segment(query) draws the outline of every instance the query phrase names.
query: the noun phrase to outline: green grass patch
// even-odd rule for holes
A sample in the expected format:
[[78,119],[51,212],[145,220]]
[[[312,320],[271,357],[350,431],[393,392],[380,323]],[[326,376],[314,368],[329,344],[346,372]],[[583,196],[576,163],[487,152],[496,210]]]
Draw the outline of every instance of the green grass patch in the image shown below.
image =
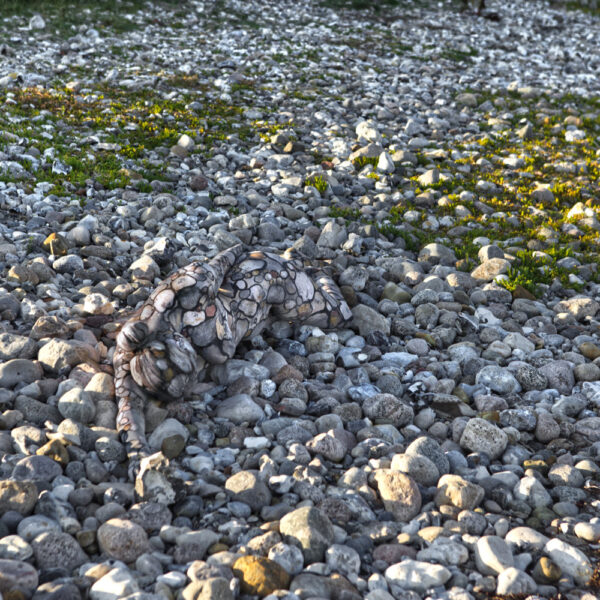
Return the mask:
[[569,254],[568,250],[558,250],[548,251],[546,256],[534,256],[533,251],[525,250],[516,253],[516,264],[508,269],[507,279],[499,281],[500,285],[513,292],[518,284],[538,297],[543,294],[543,286],[549,285],[557,278],[563,286],[581,291],[582,287],[578,284],[569,281],[569,276],[573,271],[557,265],[556,260]]
[[[51,159],[33,173],[38,181],[49,181],[55,184],[55,193],[66,194],[84,186],[89,178],[107,188],[123,187],[129,184],[131,171],[147,179],[164,180],[165,164],[160,158],[168,156],[169,150],[185,132],[197,142],[194,151],[209,157],[214,146],[224,141],[231,141],[248,147],[257,142],[259,126],[243,118],[244,107],[212,97],[201,89],[194,92],[185,91],[173,98],[154,89],[129,90],[102,85],[82,94],[77,94],[65,89],[24,88],[0,94],[3,112],[0,116],[0,129],[27,138],[28,144],[37,148],[42,155],[47,150],[52,153]],[[55,159],[69,167],[69,173],[62,175],[53,173],[51,167]],[[93,135],[103,143],[116,144],[114,148],[102,148],[84,141]],[[21,165],[30,172],[35,161],[24,158]],[[44,137],[41,125],[52,132],[50,136]],[[11,180],[4,174],[4,180]]]
[[108,29],[116,33],[124,33],[145,27],[149,23],[153,22],[152,12],[149,8],[179,7],[186,4],[186,0],[159,0],[151,2],[147,0],[2,0],[0,4],[0,21],[12,20],[15,16],[18,20],[30,19],[34,14],[40,14],[46,22],[45,32],[56,34],[60,37],[66,37],[74,34],[79,26],[84,25],[95,28],[99,30]]
[[305,180],[304,185],[307,186],[311,186],[317,189],[320,194],[324,194],[327,189],[328,185],[327,181],[323,175],[313,175]]
[[355,168],[359,170],[363,168],[367,165],[371,165],[374,167],[376,167],[378,163],[378,157],[370,157],[360,156],[353,160],[353,164]]
[[342,218],[348,221],[357,221],[361,219],[361,214],[359,209],[355,208],[337,205],[334,205],[330,207],[329,216],[333,218]]

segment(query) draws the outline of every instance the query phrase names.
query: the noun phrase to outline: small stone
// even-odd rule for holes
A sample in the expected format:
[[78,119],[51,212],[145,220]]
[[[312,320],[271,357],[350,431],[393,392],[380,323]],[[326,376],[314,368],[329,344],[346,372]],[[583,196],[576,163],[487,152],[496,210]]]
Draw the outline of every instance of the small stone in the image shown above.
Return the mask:
[[119,567],[111,570],[95,582],[90,589],[89,595],[91,600],[119,600],[123,598],[128,597],[140,591],[139,585],[131,571],[124,567]]
[[241,424],[245,422],[253,423],[264,418],[265,414],[262,408],[247,394],[240,394],[230,397],[220,402],[217,408],[216,413],[218,417],[227,419],[236,424]]
[[469,420],[462,434],[460,441],[460,446],[474,452],[484,452],[492,459],[499,457],[504,451],[508,443],[508,437],[505,432],[486,420],[478,418],[474,418]]
[[366,336],[371,333],[376,332],[383,332],[387,337],[390,333],[391,327],[389,319],[385,317],[375,310],[374,309],[363,304],[359,304],[352,308],[353,322],[354,326],[358,329],[360,336]]
[[414,415],[412,407],[397,398],[391,394],[378,394],[366,399],[363,403],[363,411],[366,416],[377,423],[386,422],[393,424],[396,427],[402,427],[412,422]]
[[31,565],[20,560],[0,559],[0,595],[7,599],[12,598],[9,594],[19,591],[28,598],[33,594],[38,585],[38,574],[35,568]]
[[509,546],[503,539],[497,536],[482,536],[476,543],[474,547],[474,555],[477,568],[481,573],[488,575],[496,575],[501,573],[514,565],[514,558]]
[[38,14],[36,14],[30,19],[29,24],[29,29],[32,30],[40,30],[45,29],[46,25],[46,23],[42,16]]
[[594,317],[600,309],[600,303],[588,297],[573,297],[559,302],[553,307],[556,313],[566,312],[574,316],[578,320],[582,320],[588,317]]
[[361,560],[359,554],[355,549],[345,545],[337,544],[333,544],[326,552],[326,562],[332,571],[345,575],[358,574],[361,564]]
[[134,562],[139,556],[148,551],[149,547],[147,534],[141,526],[129,520],[118,518],[113,518],[102,524],[99,528],[97,534],[98,543],[101,550],[106,553],[109,557],[128,563]]
[[57,317],[53,316],[40,316],[35,322],[31,330],[30,335],[31,339],[38,340],[48,337],[66,337],[69,332],[68,328],[65,322]]
[[265,483],[260,479],[257,471],[241,471],[229,477],[225,483],[225,489],[232,494],[234,500],[248,504],[254,511],[258,512],[264,506],[268,506],[271,501],[271,493]]
[[582,355],[590,360],[594,360],[600,356],[600,347],[592,342],[585,342],[579,345],[579,350]]
[[400,471],[411,477],[415,481],[419,484],[429,487],[437,484],[440,477],[439,471],[435,464],[430,459],[423,455],[401,454],[397,454],[393,456],[390,469]]
[[[189,432],[187,428],[177,420],[172,418],[168,418],[157,426],[148,438],[148,443],[153,450],[162,450],[168,458],[173,458],[181,453],[189,437]],[[164,452],[166,448],[167,452]]]
[[487,260],[477,267],[471,272],[471,276],[476,280],[481,281],[488,282],[492,281],[499,275],[507,273],[509,268],[511,267],[511,263],[507,260],[503,258],[492,258]]
[[98,293],[93,293],[87,295],[84,301],[83,309],[85,313],[92,315],[111,315],[114,311],[114,306],[105,295]]
[[539,372],[547,377],[547,387],[556,389],[562,394],[570,394],[575,384],[575,380],[573,371],[573,367],[568,361],[562,360],[554,360],[556,361],[551,361],[539,368]]
[[573,466],[565,464],[555,464],[548,473],[547,477],[554,486],[566,486],[578,488],[583,486],[585,480],[583,474]]
[[374,479],[377,485],[379,494],[383,502],[386,509],[392,513],[397,521],[408,521],[417,515],[421,507],[421,494],[417,485],[411,478],[402,473],[388,469],[378,469],[374,474]]
[[74,387],[61,396],[58,402],[58,409],[62,416],[67,419],[71,419],[80,423],[87,424],[92,421],[96,413],[96,406],[89,393],[85,391],[80,387]]
[[39,569],[44,569],[63,568],[69,571],[82,565],[88,558],[76,540],[69,534],[53,530],[49,530],[36,536],[31,542],[35,557],[36,563]]
[[543,412],[538,414],[535,432],[535,436],[537,440],[543,443],[547,443],[560,437],[560,426],[550,414]]
[[33,551],[30,545],[22,538],[18,535],[7,535],[7,536],[0,538],[0,559],[7,559],[24,561],[28,559],[33,555]]
[[547,557],[541,557],[536,564],[532,572],[534,580],[543,584],[551,584],[559,580],[563,572],[557,564]]
[[467,548],[461,544],[448,540],[447,538],[439,537],[428,547],[422,550],[417,553],[417,559],[421,561],[430,562],[446,565],[459,565],[467,562],[469,555]]
[[217,543],[219,539],[219,535],[212,531],[207,529],[202,529],[197,531],[188,531],[181,534],[176,537],[176,546],[174,554],[175,561],[179,563],[185,563],[197,560],[202,560],[210,547]]
[[575,524],[574,531],[575,535],[579,538],[591,543],[596,544],[600,541],[600,523],[596,522],[595,523],[585,522],[579,522]]
[[402,592],[406,590],[412,590],[418,593],[422,593],[431,588],[444,585],[451,578],[451,572],[445,567],[426,562],[405,559],[401,562],[388,567],[385,572],[385,576],[394,597],[401,597]]
[[477,507],[481,502],[485,495],[484,489],[480,486],[470,482],[458,475],[447,474],[442,476],[438,483],[438,490],[435,497],[435,501],[438,506],[449,504],[462,509],[471,510]]
[[348,449],[341,439],[339,439],[333,431],[319,434],[305,444],[307,448],[311,453],[321,455],[328,460],[335,462],[341,462],[347,454]]
[[534,508],[549,506],[552,502],[551,497],[541,482],[533,476],[526,476],[521,479],[514,489],[513,492],[516,498],[525,502]]
[[14,481],[6,479],[0,479],[0,514],[4,514],[8,511],[15,511],[22,515],[27,515],[31,513],[36,503],[38,495],[37,488],[33,481]]
[[498,575],[496,592],[498,595],[525,594],[534,594],[537,590],[537,584],[528,574],[521,570],[514,567],[509,567],[503,571]]
[[19,358],[24,359],[29,359],[34,358],[37,352],[37,344],[31,338],[11,333],[2,333],[0,336],[0,361],[6,361]]
[[514,551],[525,552],[533,550],[540,552],[543,549],[549,538],[537,531],[529,527],[517,527],[510,530],[505,537],[505,541],[512,547]]
[[32,360],[24,359],[13,359],[0,364],[0,388],[12,388],[19,383],[29,384],[43,377],[43,370],[40,363]]
[[68,340],[52,339],[41,348],[38,354],[38,361],[51,372],[59,372],[66,368],[71,368],[79,364],[89,362],[99,362],[99,356],[97,350],[89,344],[76,340]]
[[42,248],[47,252],[52,255],[57,256],[63,256],[67,254],[69,248],[67,243],[65,239],[61,235],[56,233],[52,233],[46,238],[42,244]]
[[573,373],[576,381],[596,381],[600,380],[600,367],[593,363],[585,363],[574,366]]
[[544,548],[545,552],[562,571],[564,573],[573,577],[578,584],[583,585],[587,584],[593,573],[593,569],[589,560],[581,551],[576,548],[557,538],[553,538],[547,542]]
[[228,580],[222,577],[210,577],[197,581],[193,581],[185,587],[181,593],[182,600],[234,600],[234,596],[229,586]]
[[46,456],[62,466],[68,465],[69,460],[69,455],[67,450],[63,443],[61,443],[57,438],[48,442],[36,450],[36,454],[42,456]]
[[59,475],[62,475],[62,469],[59,464],[47,456],[39,455],[34,455],[23,458],[16,463],[12,473],[12,478],[19,481],[50,482]]
[[262,597],[266,596],[277,590],[289,588],[290,576],[277,562],[261,556],[242,556],[236,560],[232,567],[234,575],[240,579],[242,592],[246,594],[255,595]]
[[334,533],[332,525],[328,518],[318,509],[311,507],[301,507],[287,514],[280,520],[280,532],[285,542],[299,546],[302,550],[306,563],[321,561],[327,548],[333,543]]
[[518,392],[520,388],[519,384],[515,378],[507,369],[494,365],[488,365],[480,370],[476,376],[476,383],[482,385],[499,394],[509,394]]

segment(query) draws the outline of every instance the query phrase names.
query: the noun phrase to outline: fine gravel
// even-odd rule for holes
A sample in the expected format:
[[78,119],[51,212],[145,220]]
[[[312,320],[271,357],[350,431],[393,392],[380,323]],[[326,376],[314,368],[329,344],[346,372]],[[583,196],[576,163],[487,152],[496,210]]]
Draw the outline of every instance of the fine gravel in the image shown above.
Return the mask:
[[[599,590],[600,506],[600,189],[600,21],[597,14],[536,1],[489,2],[481,17],[452,2],[406,2],[352,11],[343,2],[230,0],[171,2],[122,1],[118,11],[87,1],[67,11],[39,2],[40,14],[12,14],[0,8],[0,599],[135,600],[267,598],[353,600],[473,600],[487,595],[592,600]],[[128,479],[126,451],[117,434],[112,359],[118,327],[170,271],[238,244],[280,254],[292,246],[307,264],[331,273],[353,312],[351,324],[332,332],[280,322],[239,348],[235,358],[210,370],[184,408],[148,402],[145,425],[157,468],[136,485]]]

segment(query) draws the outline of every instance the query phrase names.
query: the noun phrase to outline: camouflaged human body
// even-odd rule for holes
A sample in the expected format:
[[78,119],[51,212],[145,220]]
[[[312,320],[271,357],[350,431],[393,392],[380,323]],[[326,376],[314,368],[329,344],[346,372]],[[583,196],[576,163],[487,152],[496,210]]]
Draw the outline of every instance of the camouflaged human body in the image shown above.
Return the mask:
[[314,325],[323,328],[333,328],[349,320],[351,313],[338,288],[330,278],[318,271],[311,278],[299,262],[264,252],[245,252],[239,244],[219,254],[209,262],[195,262],[176,271],[157,287],[142,307],[124,326],[118,337],[114,358],[116,396],[119,400],[117,427],[127,446],[131,460],[146,450],[144,431],[144,405],[148,395],[167,400],[183,399],[194,384],[201,380],[206,364],[221,364],[233,356],[239,343],[258,334],[274,319]]

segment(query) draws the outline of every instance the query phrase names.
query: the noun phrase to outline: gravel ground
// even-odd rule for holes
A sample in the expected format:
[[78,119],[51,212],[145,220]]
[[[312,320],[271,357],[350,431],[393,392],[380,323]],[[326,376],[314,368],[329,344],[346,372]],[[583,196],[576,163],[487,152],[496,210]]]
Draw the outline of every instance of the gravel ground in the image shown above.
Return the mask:
[[[0,591],[5,599],[182,600],[256,597],[397,600],[466,600],[495,595],[592,600],[599,589],[600,507],[600,298],[599,243],[600,21],[594,12],[568,11],[540,2],[491,2],[482,16],[459,11],[457,4],[408,2],[374,12],[334,9],[316,1],[141,3],[122,2],[117,12],[87,2],[66,12],[42,4],[41,14],[11,16],[0,7]],[[112,355],[119,324],[171,270],[238,244],[279,253],[291,247],[332,274],[353,312],[352,323],[333,332],[276,322],[263,336],[239,347],[236,358],[212,370],[188,402],[193,412],[149,402],[146,417],[150,446],[168,457],[175,477],[156,477],[151,500],[127,478],[126,451],[116,432]]]

